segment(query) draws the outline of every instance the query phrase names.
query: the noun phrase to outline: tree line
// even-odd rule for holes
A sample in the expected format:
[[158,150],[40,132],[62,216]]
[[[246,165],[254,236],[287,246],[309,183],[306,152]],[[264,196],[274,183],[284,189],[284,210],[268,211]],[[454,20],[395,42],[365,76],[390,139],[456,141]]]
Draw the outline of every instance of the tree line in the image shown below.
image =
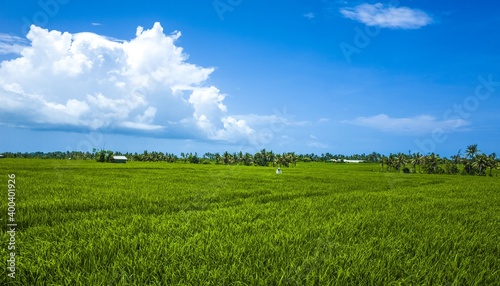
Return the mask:
[[236,165],[281,166],[294,165],[298,162],[329,162],[332,160],[361,160],[367,162],[378,163],[383,156],[379,153],[346,155],[340,154],[334,155],[330,153],[314,154],[316,153],[299,154],[292,152],[277,153],[263,149],[254,154],[239,152],[232,152],[212,153],[208,152],[200,156],[198,153],[183,153],[177,154],[166,152],[148,151],[146,150],[142,153],[136,153],[124,152],[100,149],[95,149],[91,152],[69,151],[63,152],[59,151],[53,152],[32,152],[18,153],[8,152],[2,153],[5,158],[25,158],[48,159],[94,160],[101,162],[111,162],[113,156],[118,155],[126,156],[129,161],[160,162],[168,162],[173,163],[177,162],[188,163],[210,163],[232,165]]
[[493,169],[499,168],[500,162],[495,153],[487,155],[481,152],[476,144],[467,146],[464,156],[460,152],[448,158],[442,158],[438,154],[432,153],[425,155],[419,153],[407,154],[401,153],[385,155],[374,152],[367,154],[356,154],[348,156],[340,154],[334,155],[330,153],[314,154],[297,154],[293,152],[276,153],[263,149],[254,154],[240,152],[206,153],[200,156],[196,153],[180,153],[180,157],[174,153],[151,151],[145,151],[141,153],[124,153],[107,150],[95,149],[91,152],[80,152],[76,151],[58,152],[9,153],[11,152],[2,153],[4,158],[28,158],[51,159],[92,160],[99,162],[111,162],[114,155],[123,155],[130,161],[158,162],[202,164],[209,164],[286,167],[296,166],[297,162],[330,162],[341,163],[345,160],[358,160],[369,163],[380,163],[380,171],[393,172],[439,174],[453,174],[491,176]]
[[467,175],[492,176],[492,170],[500,167],[500,161],[495,152],[488,155],[481,153],[476,143],[468,146],[464,155],[459,152],[449,158],[442,158],[438,155],[434,153],[423,155],[419,153],[409,154],[398,153],[383,157],[380,162],[381,166],[381,171],[391,171],[409,173],[445,174],[458,174]]

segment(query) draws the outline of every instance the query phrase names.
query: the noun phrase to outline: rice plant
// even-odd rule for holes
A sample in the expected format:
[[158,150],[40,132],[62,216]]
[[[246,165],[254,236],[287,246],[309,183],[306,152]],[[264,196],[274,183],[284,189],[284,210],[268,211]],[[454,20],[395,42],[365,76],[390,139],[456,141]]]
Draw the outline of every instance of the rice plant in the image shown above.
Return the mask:
[[[93,161],[78,161],[3,159],[0,168],[6,186],[8,173],[15,173],[17,188],[16,279],[9,278],[5,267],[1,270],[0,285],[25,285],[416,285],[496,285],[500,279],[500,182],[497,177],[453,176],[373,172],[379,165],[355,164],[300,163],[278,175],[273,168],[260,167],[132,162],[125,164],[100,164]],[[2,243],[0,255],[4,261],[9,257],[9,235],[5,230],[0,236]],[[4,192],[1,211],[3,219],[7,212],[7,196]]]

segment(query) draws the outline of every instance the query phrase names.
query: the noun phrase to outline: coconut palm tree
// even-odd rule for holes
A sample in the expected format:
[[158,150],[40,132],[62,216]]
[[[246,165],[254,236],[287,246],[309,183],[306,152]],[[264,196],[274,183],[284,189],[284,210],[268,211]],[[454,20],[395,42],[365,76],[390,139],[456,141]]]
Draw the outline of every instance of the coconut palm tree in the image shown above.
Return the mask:
[[479,154],[481,155],[476,155],[476,159],[472,166],[478,170],[478,174],[482,176],[485,175],[485,171],[489,164],[489,157],[484,154]]
[[396,159],[396,168],[398,171],[405,168],[407,161],[406,155],[402,153],[399,153]]
[[442,170],[439,166],[439,165],[441,162],[442,161],[440,157],[434,153],[432,153],[429,155],[424,157],[424,171],[429,174],[436,174],[442,172]]
[[297,160],[298,158],[296,154],[294,153],[296,152],[290,152],[289,154],[290,164],[291,164],[295,165],[293,166],[296,167]]
[[391,153],[388,158],[387,164],[388,168],[388,170],[391,170],[396,169],[397,162],[396,161],[397,157],[396,155]]
[[279,166],[289,167],[290,160],[289,157],[286,153],[284,153],[280,155],[278,161],[279,159]]
[[410,163],[411,163],[416,173],[417,171],[417,166],[419,166],[420,167],[420,171],[421,173],[421,165],[423,160],[423,156],[418,152],[412,155]]
[[382,158],[380,160],[381,167],[381,171],[385,170],[384,169],[384,164],[385,166],[387,162],[387,158],[386,156],[382,156]]
[[271,162],[273,167],[275,166],[275,155],[272,150],[266,153],[268,154],[266,155],[268,159],[269,162]]
[[238,154],[238,160],[237,158],[238,164],[243,163],[244,163],[244,156],[242,151],[241,150]]
[[458,174],[459,172],[459,166],[462,161],[461,154],[461,150],[459,150],[457,154],[452,156],[450,156],[450,158],[449,162],[447,160],[446,163],[449,163],[449,166],[447,164],[448,172],[448,173],[453,174]]
[[280,167],[282,167],[284,163],[284,159],[282,155],[280,154],[276,154],[276,164]]
[[263,149],[259,152],[258,152],[255,154],[253,159],[254,163],[260,166],[267,166],[268,160],[267,153],[265,149]]
[[476,156],[480,151],[481,150],[478,150],[477,144],[474,144],[467,146],[466,153],[466,157],[468,157],[472,160],[474,160]]
[[244,165],[248,166],[252,165],[253,161],[252,155],[251,154],[247,152],[247,154],[246,152],[243,158],[244,162]]
[[492,169],[495,169],[499,167],[499,162],[496,157],[496,153],[493,153],[488,156],[489,160],[489,162],[488,167],[490,168],[489,175],[491,178],[492,174]]
[[477,164],[474,164],[475,161],[480,151],[478,149],[477,144],[467,145],[466,152],[464,162],[464,168],[463,173],[466,174],[471,175],[475,175],[478,170],[477,168]]
[[225,151],[223,155],[222,156],[223,164],[226,165],[230,163],[231,161],[231,156],[228,151]]
[[219,164],[221,159],[221,156],[218,152],[214,154],[214,157],[216,164]]

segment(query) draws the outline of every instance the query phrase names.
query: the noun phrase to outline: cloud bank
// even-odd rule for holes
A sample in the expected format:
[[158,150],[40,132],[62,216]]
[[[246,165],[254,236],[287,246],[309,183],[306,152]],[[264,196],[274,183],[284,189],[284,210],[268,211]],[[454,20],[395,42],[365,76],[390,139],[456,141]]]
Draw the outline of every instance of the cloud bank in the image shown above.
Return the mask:
[[0,55],[11,54],[19,54],[23,49],[27,43],[26,39],[11,35],[2,33],[0,33]]
[[428,134],[436,131],[447,132],[459,131],[470,125],[470,123],[462,119],[439,120],[434,117],[427,115],[423,115],[414,117],[402,118],[392,118],[383,113],[372,117],[361,117],[351,120],[342,121],[342,123],[371,128],[385,132],[394,133],[404,135],[419,135]]
[[344,17],[363,23],[369,26],[377,26],[382,28],[403,29],[418,29],[431,23],[432,19],[428,14],[420,10],[406,7],[394,7],[385,5],[381,3],[374,4],[362,4],[352,8],[342,8],[340,11]]
[[[138,26],[134,40],[119,41],[92,33],[75,33],[51,31],[35,26],[31,26],[25,47],[0,45],[0,52],[14,52],[20,54],[16,59],[0,62],[0,123],[12,126],[42,129],[84,131],[97,129],[126,134],[139,134],[170,138],[195,138],[212,140],[239,141],[253,135],[254,131],[245,120],[228,115],[228,109],[224,102],[225,96],[218,88],[204,84],[214,69],[198,66],[188,62],[188,57],[176,43],[182,33],[176,32],[166,36],[160,23],[156,23],[149,31]],[[8,40],[19,40],[0,35]]]

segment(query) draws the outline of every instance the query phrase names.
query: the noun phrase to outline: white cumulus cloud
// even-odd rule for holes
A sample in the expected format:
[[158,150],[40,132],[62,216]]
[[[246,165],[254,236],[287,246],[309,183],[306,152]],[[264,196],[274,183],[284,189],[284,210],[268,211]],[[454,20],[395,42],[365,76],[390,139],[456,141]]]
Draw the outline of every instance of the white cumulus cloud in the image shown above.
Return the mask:
[[349,7],[340,9],[341,14],[345,17],[365,24],[369,26],[378,26],[383,28],[404,29],[417,29],[432,23],[432,18],[426,13],[418,9],[414,9],[407,7],[395,7],[382,4],[383,3],[369,4],[365,3],[352,8]]
[[369,117],[359,117],[353,120],[348,120],[342,121],[342,123],[371,128],[386,132],[410,135],[420,135],[434,132],[438,130],[442,132],[451,132],[465,130],[463,129],[471,124],[463,119],[457,119],[439,120],[432,116],[426,115],[422,115],[414,117],[392,118],[385,114],[380,114]]
[[[166,36],[160,23],[155,23],[151,29],[137,28],[135,39],[120,41],[89,32],[75,33],[51,31],[32,25],[23,46],[21,40],[0,34],[0,53],[13,52],[19,54],[16,59],[0,62],[0,124],[29,127],[35,129],[93,130],[98,129],[127,134],[141,133],[170,138],[195,138],[221,140],[243,140],[254,132],[246,120],[233,117],[228,114],[228,108],[224,103],[225,96],[218,88],[204,84],[214,70],[187,62],[188,57],[176,43],[182,33],[176,31]],[[6,43],[15,43],[8,47]]]

